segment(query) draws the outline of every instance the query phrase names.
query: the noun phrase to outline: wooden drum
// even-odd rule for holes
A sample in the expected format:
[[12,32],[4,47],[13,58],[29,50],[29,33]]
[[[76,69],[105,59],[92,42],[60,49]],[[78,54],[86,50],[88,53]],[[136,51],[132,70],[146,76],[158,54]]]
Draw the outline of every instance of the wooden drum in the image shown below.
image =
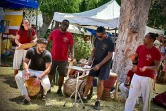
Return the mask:
[[[76,89],[76,79],[71,79],[70,77],[67,81],[66,79],[66,83],[65,81],[63,91],[64,95],[68,96],[72,96],[71,95]],[[86,83],[86,81],[82,80],[78,80],[78,86],[77,84],[78,88],[78,92],[79,92],[82,98],[84,91],[84,90]],[[92,96],[93,88],[93,86],[90,91],[90,94],[88,94],[88,97],[91,97]],[[72,97],[75,97],[75,93],[74,93]]]
[[29,97],[30,96],[36,96],[40,91],[40,86],[38,87],[39,86],[34,86],[34,85],[33,81],[37,78],[35,77],[31,77],[27,80],[25,80],[25,85],[27,89]]
[[106,88],[110,89],[114,86],[115,82],[117,79],[118,75],[115,73],[110,72],[110,75],[108,80],[104,81],[104,88]]
[[102,94],[101,99],[107,101],[111,99],[110,90],[114,85],[117,79],[118,75],[115,73],[110,72],[110,75],[108,80],[104,81],[104,89]]

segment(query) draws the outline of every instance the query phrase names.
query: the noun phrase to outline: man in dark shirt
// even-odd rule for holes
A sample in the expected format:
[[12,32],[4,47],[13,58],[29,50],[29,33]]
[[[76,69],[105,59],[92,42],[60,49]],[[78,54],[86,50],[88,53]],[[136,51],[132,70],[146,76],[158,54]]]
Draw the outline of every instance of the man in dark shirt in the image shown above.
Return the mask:
[[98,77],[99,79],[98,83],[97,96],[97,102],[96,100],[94,109],[99,110],[100,108],[100,98],[102,94],[104,86],[103,87],[104,80],[108,80],[109,76],[110,69],[110,65],[112,54],[114,50],[114,45],[111,37],[108,37],[108,36],[105,31],[105,28],[103,27],[98,27],[97,30],[97,36],[94,42],[94,47],[92,51],[91,56],[89,63],[89,65],[91,65],[93,61],[92,69],[94,69],[90,71],[88,76],[87,81],[85,88],[85,91],[83,95],[83,101],[86,102],[87,102],[87,95],[93,81],[94,77]]
[[[17,85],[25,99],[24,100],[24,104],[28,104],[30,103],[30,99],[25,85],[24,82],[24,81],[29,79],[29,77],[34,76],[38,77],[33,81],[35,86],[41,87],[40,86],[40,82],[43,88],[43,90],[42,99],[44,100],[48,90],[50,89],[50,83],[49,79],[47,75],[49,73],[52,63],[52,58],[50,52],[46,50],[46,49],[48,42],[46,39],[42,38],[41,38],[37,40],[37,47],[32,48],[28,49],[25,59],[23,63],[24,70],[18,73],[15,77],[15,78]],[[29,61],[30,62],[29,69],[28,67]]]

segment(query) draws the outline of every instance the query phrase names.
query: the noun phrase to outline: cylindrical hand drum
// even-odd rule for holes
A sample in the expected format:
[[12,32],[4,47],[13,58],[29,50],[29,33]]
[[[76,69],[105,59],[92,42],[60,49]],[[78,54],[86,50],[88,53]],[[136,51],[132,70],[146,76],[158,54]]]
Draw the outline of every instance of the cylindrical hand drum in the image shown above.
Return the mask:
[[[64,86],[63,91],[64,95],[68,96],[72,96],[71,95],[76,89],[76,79],[70,79],[66,80],[66,82],[64,84]],[[86,81],[82,80],[79,80],[78,83],[78,91],[80,94],[82,98],[83,92],[84,94],[84,90],[86,83]],[[91,97],[92,96],[93,88],[94,87],[92,87],[88,95],[88,97]],[[75,93],[74,93],[72,97],[75,97]]]
[[107,101],[111,99],[110,90],[114,85],[116,80],[117,80],[117,74],[115,73],[110,72],[110,75],[108,80],[104,81],[104,88],[101,98],[101,100],[103,100]]
[[116,79],[117,81],[117,76],[119,76],[115,73],[110,72],[110,75],[108,80],[104,81],[104,88],[109,88],[110,89],[114,86]]
[[27,80],[25,80],[25,83],[28,93],[29,96],[36,96],[40,91],[40,86],[38,87],[39,86],[34,86],[34,85],[33,81],[37,78],[33,77],[31,77]]

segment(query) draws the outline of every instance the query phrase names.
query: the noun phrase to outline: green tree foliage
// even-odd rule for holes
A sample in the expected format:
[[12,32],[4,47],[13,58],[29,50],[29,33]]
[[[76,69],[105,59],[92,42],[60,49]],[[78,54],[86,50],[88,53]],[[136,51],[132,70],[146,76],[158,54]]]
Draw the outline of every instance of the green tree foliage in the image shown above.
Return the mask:
[[152,3],[151,7],[149,11],[148,20],[147,25],[154,28],[162,29],[166,29],[166,24],[165,26],[166,22],[166,17],[163,12],[164,8],[161,4],[161,2],[157,0],[154,0]]
[[39,0],[39,7],[42,13],[45,13],[52,18],[55,11],[58,12],[66,13],[70,13],[79,12],[79,5],[77,4],[80,4],[81,0]]
[[91,53],[92,47],[93,45],[89,43],[84,41],[85,40],[76,34],[74,36],[74,43],[75,41],[74,50],[74,54],[77,61],[78,61],[82,58],[85,59],[89,58]]

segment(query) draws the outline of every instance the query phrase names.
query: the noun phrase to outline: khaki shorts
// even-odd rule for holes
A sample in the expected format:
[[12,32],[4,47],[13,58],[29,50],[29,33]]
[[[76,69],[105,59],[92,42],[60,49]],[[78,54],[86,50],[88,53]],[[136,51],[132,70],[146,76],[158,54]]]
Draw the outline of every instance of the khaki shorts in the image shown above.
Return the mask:
[[28,50],[15,50],[13,62],[13,69],[20,69],[20,66],[23,61],[25,58],[27,51]]
[[59,76],[64,76],[64,78],[67,74],[68,68],[67,70],[68,62],[66,61],[58,61],[52,60],[52,65],[51,69],[49,73],[49,75],[54,75],[56,72],[56,68],[59,74]]

